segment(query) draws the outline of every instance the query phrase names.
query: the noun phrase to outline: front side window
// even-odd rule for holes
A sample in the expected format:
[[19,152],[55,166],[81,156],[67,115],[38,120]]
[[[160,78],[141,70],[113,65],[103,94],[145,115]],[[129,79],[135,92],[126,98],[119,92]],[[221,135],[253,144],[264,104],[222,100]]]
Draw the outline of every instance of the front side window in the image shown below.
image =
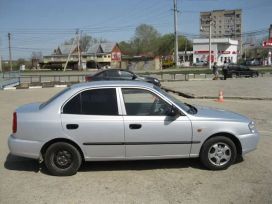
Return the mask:
[[138,89],[127,88],[122,89],[122,90],[125,106],[127,115],[142,116],[153,116],[151,115],[158,116],[166,116],[168,111],[171,107],[169,104],[156,95],[146,90]]
[[87,90],[82,92],[78,94],[69,101],[67,102],[63,108],[63,113],[66,114],[72,114],[93,115],[118,115],[118,111],[116,95],[116,90],[112,88],[108,88],[110,89],[99,89]]

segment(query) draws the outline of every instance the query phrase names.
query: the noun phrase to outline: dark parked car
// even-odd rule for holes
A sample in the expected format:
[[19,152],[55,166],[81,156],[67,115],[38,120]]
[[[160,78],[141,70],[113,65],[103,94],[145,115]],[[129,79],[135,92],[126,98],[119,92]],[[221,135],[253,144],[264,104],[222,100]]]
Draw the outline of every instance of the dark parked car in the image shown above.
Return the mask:
[[130,80],[143,81],[151,83],[157,86],[161,86],[160,82],[157,78],[146,76],[140,76],[130,71],[121,69],[108,69],[100,71],[93,75],[87,75],[85,78],[86,81],[90,81],[109,80]]
[[230,64],[229,66],[228,64],[227,76],[228,78],[243,77],[241,76],[248,77],[258,77],[259,75],[258,71],[250,69],[249,67],[242,65]]

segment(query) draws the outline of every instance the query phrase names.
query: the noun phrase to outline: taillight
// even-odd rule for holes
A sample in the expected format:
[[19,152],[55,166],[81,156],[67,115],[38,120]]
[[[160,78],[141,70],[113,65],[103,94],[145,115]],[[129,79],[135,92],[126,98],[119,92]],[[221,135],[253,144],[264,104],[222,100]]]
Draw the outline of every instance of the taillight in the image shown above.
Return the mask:
[[13,120],[12,129],[13,133],[16,133],[17,131],[17,115],[15,111],[13,114]]
[[90,76],[85,76],[85,81],[91,81],[92,79],[92,77]]

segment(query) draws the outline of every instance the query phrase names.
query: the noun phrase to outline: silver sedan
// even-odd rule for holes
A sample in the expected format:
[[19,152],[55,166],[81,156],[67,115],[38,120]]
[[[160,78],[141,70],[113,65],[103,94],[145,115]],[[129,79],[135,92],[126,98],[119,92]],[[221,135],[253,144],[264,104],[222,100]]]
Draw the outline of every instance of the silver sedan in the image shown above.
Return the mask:
[[62,91],[44,103],[34,103],[19,107],[13,114],[13,132],[10,136],[8,141],[10,152],[15,155],[42,160],[51,174],[63,176],[76,174],[83,161],[122,160],[156,159],[189,158],[200,157],[201,162],[210,170],[220,170],[228,168],[235,161],[237,157],[255,149],[259,140],[259,136],[254,122],[248,118],[239,114],[222,110],[195,106],[181,102],[158,87],[148,83],[142,82],[118,81],[100,81],[74,85]]

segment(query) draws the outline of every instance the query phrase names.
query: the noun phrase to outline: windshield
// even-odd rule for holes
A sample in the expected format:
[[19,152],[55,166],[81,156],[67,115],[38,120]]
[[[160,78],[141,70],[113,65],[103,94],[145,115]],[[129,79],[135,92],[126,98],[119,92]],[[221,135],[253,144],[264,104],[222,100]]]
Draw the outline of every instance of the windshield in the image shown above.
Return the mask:
[[42,109],[43,108],[49,104],[57,98],[69,90],[70,90],[70,87],[68,87],[58,93],[52,97],[47,101],[43,103],[40,105],[40,109]]
[[187,112],[187,113],[194,114],[197,112],[197,109],[193,106],[189,104],[185,103],[184,103],[178,99],[171,95],[167,93],[167,92],[156,86],[154,86],[154,88],[166,97],[168,98],[181,108],[183,110]]

